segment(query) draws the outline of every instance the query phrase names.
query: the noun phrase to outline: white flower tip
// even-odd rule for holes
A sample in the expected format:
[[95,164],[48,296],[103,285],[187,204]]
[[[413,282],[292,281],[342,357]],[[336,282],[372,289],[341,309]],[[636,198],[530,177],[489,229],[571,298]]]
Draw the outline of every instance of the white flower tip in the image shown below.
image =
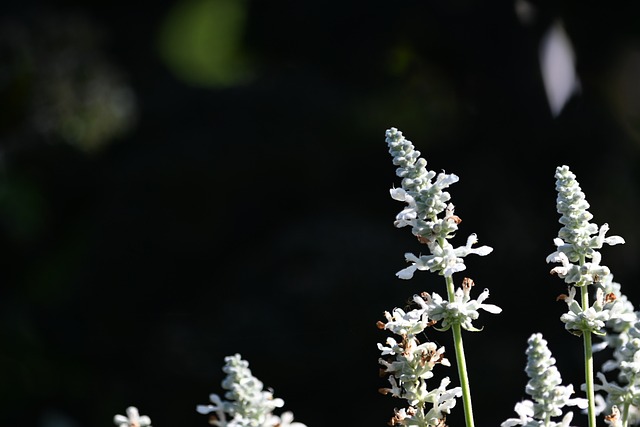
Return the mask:
[[622,237],[618,236],[610,236],[610,237],[604,239],[605,243],[606,243],[610,245],[624,244],[626,242],[625,241]]
[[586,409],[589,405],[589,401],[580,397],[578,397],[574,399],[569,399],[569,404],[575,406],[576,406],[581,409]]
[[476,249],[476,254],[483,256],[490,254],[493,250],[493,248],[488,246],[483,246]]
[[406,253],[405,254],[405,260],[408,262],[416,262],[419,260],[417,256],[412,253],[408,252]]
[[557,256],[558,252],[554,252],[546,257],[546,263],[552,263],[559,262],[561,261],[559,257]]
[[402,188],[392,188],[389,190],[391,198],[397,201],[405,201],[406,197],[406,193],[404,189]]
[[499,307],[495,305],[491,304],[483,304],[482,308],[486,311],[493,314],[500,314],[502,311],[503,310]]
[[407,280],[412,278],[416,269],[416,267],[415,266],[411,266],[396,272],[396,276],[401,279]]
[[198,413],[203,414],[208,414],[213,411],[214,411],[214,409],[212,405],[197,405],[196,410]]

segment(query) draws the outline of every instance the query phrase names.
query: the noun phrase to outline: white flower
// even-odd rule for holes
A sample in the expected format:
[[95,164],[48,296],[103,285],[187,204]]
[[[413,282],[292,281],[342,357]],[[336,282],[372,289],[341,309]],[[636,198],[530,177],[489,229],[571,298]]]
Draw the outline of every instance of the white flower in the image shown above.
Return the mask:
[[217,394],[210,394],[209,398],[212,404],[206,405],[197,405],[196,410],[199,413],[205,415],[210,413],[215,412],[215,416],[210,418],[211,422],[209,423],[216,426],[226,426],[227,424],[225,408],[224,402],[221,399]]
[[396,220],[393,224],[398,228],[408,226],[415,227],[418,214],[417,211],[417,206],[414,198],[410,195],[402,188],[392,188],[390,191],[391,197],[395,200],[405,202],[408,206],[396,215]]
[[114,421],[115,425],[119,427],[151,427],[151,419],[147,416],[140,416],[137,407],[131,406],[126,409],[126,416],[120,415],[114,415]]
[[426,311],[423,309],[416,309],[406,312],[399,308],[395,308],[392,313],[386,312],[384,314],[387,321],[384,328],[396,334],[403,336],[415,336],[422,332],[429,325],[429,320]]
[[471,331],[480,331],[472,325],[472,321],[477,319],[479,316],[478,310],[481,309],[493,314],[498,314],[503,310],[499,307],[492,304],[485,304],[484,301],[489,297],[489,292],[486,288],[475,301],[470,298],[470,290],[473,282],[468,278],[463,281],[463,286],[457,289],[455,293],[454,301],[450,301],[444,300],[441,296],[436,293],[429,295],[425,295],[425,299],[423,303],[430,319],[437,321],[443,320],[439,330],[446,330],[455,324],[460,324],[463,329]]
[[280,415],[278,423],[276,425],[279,427],[306,427],[306,425],[302,423],[293,421],[294,419],[293,413],[291,411],[287,411],[285,412],[284,412]]
[[530,422],[534,421],[533,416],[534,412],[533,407],[534,403],[529,400],[525,400],[516,404],[514,409],[519,418],[510,418],[501,423],[501,427],[510,427],[518,425],[524,426],[529,425]]
[[411,262],[410,266],[397,272],[396,276],[402,279],[411,279],[416,270],[428,270],[432,272],[440,272],[444,277],[449,277],[456,273],[466,269],[463,258],[470,254],[476,254],[482,256],[486,255],[492,252],[492,248],[488,246],[482,246],[474,249],[472,245],[478,242],[476,234],[472,234],[468,237],[466,245],[454,249],[452,245],[446,240],[442,245],[435,243],[428,245],[432,255],[422,255],[419,257],[411,253],[406,253],[405,258],[407,262]]
[[431,391],[426,397],[425,401],[433,403],[433,408],[429,410],[425,418],[434,425],[438,425],[438,420],[443,420],[446,416],[456,404],[456,397],[461,397],[462,391],[461,387],[457,387],[447,390],[447,387],[450,383],[450,379],[446,377],[441,380],[439,387]]
[[581,306],[575,298],[575,288],[571,288],[569,297],[565,296],[564,300],[568,305],[569,311],[561,315],[560,319],[565,325],[565,329],[575,335],[579,336],[587,332],[599,335],[603,335],[606,322],[610,317],[610,311],[604,307],[604,297],[602,288],[598,288],[596,292],[596,297],[592,305],[585,310]]
[[553,268],[550,272],[552,274],[557,274],[560,278],[564,279],[568,283],[578,283],[581,278],[580,271],[580,267],[576,265],[572,264],[567,256],[564,252],[557,252],[553,254],[553,258],[549,257],[547,259],[548,263],[550,259],[556,262],[561,262],[563,266],[558,266]]

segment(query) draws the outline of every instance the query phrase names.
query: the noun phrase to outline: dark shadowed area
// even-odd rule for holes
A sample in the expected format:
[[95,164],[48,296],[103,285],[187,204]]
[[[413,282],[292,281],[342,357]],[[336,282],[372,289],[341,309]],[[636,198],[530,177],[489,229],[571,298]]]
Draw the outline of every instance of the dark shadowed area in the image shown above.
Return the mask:
[[[513,408],[525,395],[526,339],[536,331],[545,335],[565,382],[579,390],[583,380],[582,340],[567,333],[559,319],[567,306],[555,298],[567,289],[545,261],[559,230],[554,171],[565,163],[577,175],[597,224],[607,223],[627,244],[603,249],[603,260],[632,302],[639,306],[640,208],[640,8],[632,3],[554,2],[389,1],[187,0],[156,2],[11,1],[0,13],[0,202],[0,426],[48,427],[113,426],[112,418],[133,404],[158,427],[209,425],[194,409],[213,393],[221,394],[223,357],[239,352],[259,379],[308,427],[336,425],[383,426],[405,402],[377,392],[388,383],[378,376],[379,343],[389,335],[375,326],[385,311],[404,306],[413,294],[425,291],[446,294],[444,278],[423,271],[407,282],[394,275],[405,266],[404,253],[426,251],[406,228],[394,229],[394,217],[404,206],[390,197],[389,188],[400,185],[384,139],[386,129],[397,126],[427,160],[429,169],[457,174],[461,180],[449,189],[461,222],[456,247],[472,232],[495,250],[488,257],[466,257],[467,270],[453,277],[459,285],[465,275],[492,292],[488,302],[504,308],[499,316],[483,312],[475,324],[485,330],[464,336],[477,427],[492,427],[515,415]],[[539,53],[549,29],[560,22],[575,54],[576,86],[556,114],[549,104]],[[449,359],[455,361],[450,333],[429,330],[428,338],[445,346]],[[452,426],[465,425],[460,402],[446,421]],[[458,380],[455,368],[439,367],[435,374]],[[575,424],[586,425],[586,417],[576,413]]]

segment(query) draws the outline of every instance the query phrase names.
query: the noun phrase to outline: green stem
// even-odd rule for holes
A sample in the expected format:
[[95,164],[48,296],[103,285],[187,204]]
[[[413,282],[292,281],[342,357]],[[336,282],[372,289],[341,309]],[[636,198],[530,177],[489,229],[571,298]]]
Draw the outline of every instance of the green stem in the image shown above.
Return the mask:
[[[454,346],[461,387],[466,427],[473,427],[474,425],[473,414],[469,381],[467,372],[466,361],[462,339],[461,327],[459,323],[455,323],[451,328],[453,332]],[[455,291],[452,277],[450,276],[445,277],[449,302],[455,302]]]
[[[594,377],[592,345],[591,332],[586,330],[583,334],[584,342],[585,374],[586,391],[588,402],[588,415],[589,427],[596,427],[595,408]],[[586,311],[589,307],[589,302],[588,289],[587,285],[581,286],[582,306],[583,311]]]
[[630,406],[630,402],[627,400],[624,404],[622,415],[622,425],[623,427],[627,427],[628,423],[628,419]]

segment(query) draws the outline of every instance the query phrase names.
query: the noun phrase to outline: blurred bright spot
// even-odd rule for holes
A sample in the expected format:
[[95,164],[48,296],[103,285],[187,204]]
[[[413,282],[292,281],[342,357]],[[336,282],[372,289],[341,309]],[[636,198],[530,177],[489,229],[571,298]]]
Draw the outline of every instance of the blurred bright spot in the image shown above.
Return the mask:
[[97,151],[117,137],[125,135],[134,125],[137,113],[137,103],[133,91],[121,81],[105,63],[101,68],[96,67],[91,76],[86,76],[84,81],[80,79],[68,79],[73,73],[58,76],[58,80],[51,77],[50,86],[41,90],[40,94],[47,94],[49,103],[39,102],[33,117],[35,127],[43,134],[57,134],[66,141],[88,152]]
[[523,25],[528,26],[532,25],[535,21],[537,17],[537,10],[535,6],[526,0],[516,0],[514,4],[514,8],[516,15],[518,19]]
[[44,15],[34,23],[9,19],[0,26],[0,51],[3,55],[3,65],[0,69],[0,79],[3,93],[11,94],[11,115],[0,123],[0,127],[16,136],[16,141],[27,143],[34,133],[45,141],[58,141],[70,144],[88,153],[98,152],[112,142],[130,132],[137,122],[138,108],[136,96],[129,84],[127,76],[103,49],[104,29],[82,14],[50,14]]
[[548,102],[553,116],[556,117],[562,110],[567,102],[580,88],[580,83],[575,71],[575,54],[570,40],[565,31],[561,22],[555,22],[546,32],[541,41],[539,53],[541,72]]
[[175,5],[164,19],[158,37],[160,55],[170,69],[178,78],[191,85],[210,87],[219,87],[230,86],[246,82],[250,76],[250,71],[241,46],[244,33],[247,10],[246,2],[242,0],[183,0]]

